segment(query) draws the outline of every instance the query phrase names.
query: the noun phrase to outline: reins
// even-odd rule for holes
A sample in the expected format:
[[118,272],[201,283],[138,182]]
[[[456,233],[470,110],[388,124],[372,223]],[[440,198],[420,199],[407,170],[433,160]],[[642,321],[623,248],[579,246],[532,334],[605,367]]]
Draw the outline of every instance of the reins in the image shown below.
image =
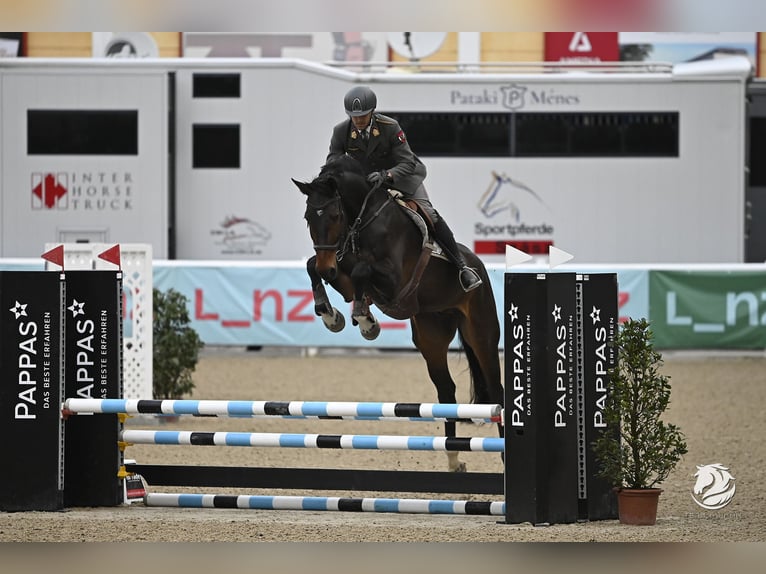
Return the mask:
[[[372,187],[366,195],[358,214],[353,224],[347,229],[345,239],[341,248],[336,253],[336,260],[341,261],[348,250],[349,242],[351,243],[351,253],[357,253],[357,244],[359,235],[364,228],[374,221],[386,206],[393,200],[389,194],[386,199],[371,216],[366,222],[362,223],[362,218],[367,207],[368,202],[375,191],[379,189],[382,183],[379,181]],[[340,200],[340,196],[336,194],[337,199]]]

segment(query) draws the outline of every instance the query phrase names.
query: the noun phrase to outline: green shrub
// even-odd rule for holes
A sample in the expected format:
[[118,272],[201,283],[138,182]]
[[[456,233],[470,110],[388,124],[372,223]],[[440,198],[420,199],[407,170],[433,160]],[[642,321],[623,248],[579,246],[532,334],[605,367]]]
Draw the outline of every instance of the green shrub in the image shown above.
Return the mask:
[[600,475],[611,481],[614,486],[635,489],[651,488],[663,482],[688,450],[684,435],[676,425],[664,422],[662,418],[669,405],[671,390],[669,377],[659,371],[663,363],[661,353],[654,348],[653,337],[649,324],[645,319],[629,319],[621,327],[614,343],[618,354],[617,368],[611,370],[604,416],[609,430],[594,442],[595,453],[602,464]]
[[154,287],[153,294],[153,391],[154,399],[177,399],[186,394],[192,394],[195,385],[192,376],[198,360],[199,351],[204,345],[197,333],[190,325],[190,319],[187,307],[188,299],[181,293],[171,288],[163,292]]

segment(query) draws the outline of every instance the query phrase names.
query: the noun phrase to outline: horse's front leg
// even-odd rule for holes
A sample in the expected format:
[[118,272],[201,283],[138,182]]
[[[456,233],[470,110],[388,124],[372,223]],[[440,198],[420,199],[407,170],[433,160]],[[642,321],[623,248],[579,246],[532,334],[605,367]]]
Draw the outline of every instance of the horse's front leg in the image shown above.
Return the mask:
[[360,332],[365,339],[370,340],[376,339],[379,335],[381,330],[379,322],[372,314],[369,307],[369,301],[365,294],[366,289],[373,271],[368,263],[358,262],[354,267],[351,273],[351,279],[354,287],[352,311],[352,323],[359,326]]
[[312,256],[307,263],[307,271],[311,280],[312,290],[315,305],[314,310],[316,315],[320,316],[326,328],[333,332],[340,332],[345,326],[345,318],[337,309],[332,306],[323,284],[322,280],[315,267],[316,261],[316,256]]

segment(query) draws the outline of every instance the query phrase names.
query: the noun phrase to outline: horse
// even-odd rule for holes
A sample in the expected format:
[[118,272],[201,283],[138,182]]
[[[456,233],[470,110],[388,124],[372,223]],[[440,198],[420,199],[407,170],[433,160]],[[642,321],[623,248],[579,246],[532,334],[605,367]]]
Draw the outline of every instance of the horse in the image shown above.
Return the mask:
[[[359,163],[347,156],[323,165],[318,176],[311,182],[292,181],[306,197],[305,218],[313,244],[314,255],[307,260],[307,271],[311,281],[316,313],[331,332],[338,332],[345,327],[345,318],[329,301],[323,281],[340,293],[346,302],[352,302],[351,319],[365,339],[374,340],[380,332],[379,322],[370,309],[371,302],[390,318],[410,321],[413,344],[423,357],[440,403],[456,403],[456,386],[448,367],[449,346],[457,334],[468,364],[471,381],[471,402],[479,404],[503,404],[499,349],[500,330],[495,301],[487,271],[481,260],[463,244],[459,246],[468,264],[477,270],[483,282],[478,288],[465,292],[460,285],[457,268],[444,257],[433,255],[434,246],[422,219],[408,207],[399,206],[387,188],[369,185]],[[454,451],[447,451],[448,469],[454,472],[464,472],[467,468]],[[455,437],[455,420],[446,420],[444,427],[445,437]],[[499,436],[503,437],[503,426],[497,423]]]

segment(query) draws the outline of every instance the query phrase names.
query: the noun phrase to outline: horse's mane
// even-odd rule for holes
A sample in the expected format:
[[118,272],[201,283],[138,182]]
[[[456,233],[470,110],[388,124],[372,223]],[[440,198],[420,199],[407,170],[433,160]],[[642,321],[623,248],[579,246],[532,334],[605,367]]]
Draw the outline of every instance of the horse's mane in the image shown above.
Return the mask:
[[361,177],[365,175],[361,165],[358,161],[347,155],[343,155],[328,162],[321,168],[319,177],[339,177],[348,173],[355,174]]

